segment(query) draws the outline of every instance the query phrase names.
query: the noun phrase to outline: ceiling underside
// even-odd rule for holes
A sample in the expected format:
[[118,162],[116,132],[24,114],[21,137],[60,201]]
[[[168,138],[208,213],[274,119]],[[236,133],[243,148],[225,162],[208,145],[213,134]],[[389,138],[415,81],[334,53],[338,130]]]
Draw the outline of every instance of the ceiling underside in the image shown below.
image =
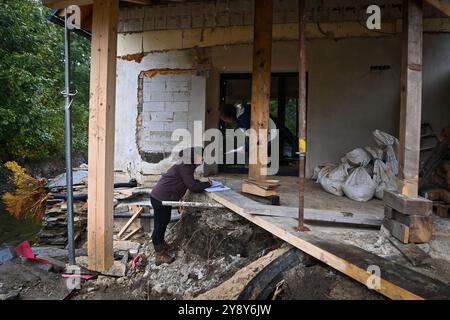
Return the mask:
[[[368,1],[362,0],[335,0],[331,1],[327,0],[306,0],[306,20],[312,22],[330,22],[353,21],[362,21],[367,18],[366,8],[370,4],[377,4],[382,8],[382,20],[393,20],[401,18],[401,6],[402,0],[372,0]],[[178,15],[186,13],[190,15],[191,6],[196,6],[196,10],[200,15],[204,14],[207,20],[206,13],[208,9],[211,16],[211,7],[214,15],[227,15],[244,3],[248,14],[253,15],[253,0],[200,0],[128,0],[120,2],[121,12],[125,12],[128,10],[141,10],[146,12],[161,11],[178,12]],[[274,23],[276,23],[277,10],[282,6],[286,6],[287,3],[291,3],[291,7],[284,11],[291,15],[291,22],[296,22],[298,18],[297,0],[274,0]],[[81,10],[81,19],[82,33],[89,35],[92,29],[92,5],[80,6]],[[429,5],[425,5],[424,12],[424,17],[436,17],[440,18],[447,17],[435,8]],[[54,11],[50,20],[60,25],[64,25],[64,9]],[[198,8],[205,8],[203,13]],[[146,19],[144,16],[139,19]]]

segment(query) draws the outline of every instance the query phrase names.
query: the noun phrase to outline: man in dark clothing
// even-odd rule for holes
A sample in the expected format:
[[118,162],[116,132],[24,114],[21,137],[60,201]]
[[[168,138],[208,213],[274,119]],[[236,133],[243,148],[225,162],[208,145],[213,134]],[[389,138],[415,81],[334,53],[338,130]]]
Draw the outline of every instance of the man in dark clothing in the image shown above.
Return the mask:
[[[221,120],[228,124],[235,122],[241,130],[246,131],[251,128],[251,107],[250,103],[244,101],[243,103],[233,105],[229,104],[225,104],[221,105],[220,110],[220,114]],[[297,147],[297,138],[291,133],[289,129],[285,126],[276,118],[270,116],[269,121],[269,135],[271,130],[278,129],[280,134],[280,138],[291,146],[294,151]],[[233,151],[234,152],[249,152],[249,145],[247,140],[245,145]],[[271,141],[276,138],[276,134],[275,136],[270,135],[269,142],[269,146]]]
[[152,240],[156,254],[156,265],[167,263],[172,263],[175,259],[168,254],[169,247],[164,240],[165,233],[169,222],[170,224],[172,207],[163,205],[162,201],[180,201],[188,190],[195,193],[200,193],[211,186],[211,182],[201,182],[194,179],[194,173],[196,169],[203,161],[203,148],[190,148],[180,152],[180,156],[181,160],[171,167],[161,178],[153,189],[150,195],[154,214],[154,228],[152,236]]

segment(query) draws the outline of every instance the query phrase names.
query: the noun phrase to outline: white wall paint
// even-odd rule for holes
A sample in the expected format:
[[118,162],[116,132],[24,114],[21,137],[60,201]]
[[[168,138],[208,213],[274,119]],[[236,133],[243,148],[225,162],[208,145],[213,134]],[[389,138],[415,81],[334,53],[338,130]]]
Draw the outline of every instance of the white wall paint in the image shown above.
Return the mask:
[[[307,46],[309,79],[308,124],[308,155],[307,170],[310,175],[315,165],[325,162],[336,162],[347,152],[356,147],[375,144],[370,133],[377,128],[398,135],[400,78],[399,73],[400,51],[400,38],[388,38],[366,39],[361,38],[335,41],[325,39],[308,41]],[[148,54],[140,64],[122,60],[118,60],[116,135],[116,169],[127,170],[133,173],[141,171],[143,164],[137,151],[135,136],[137,109],[137,79],[141,71],[156,68],[192,68],[194,60],[191,51],[171,51]],[[424,41],[424,87],[423,120],[431,122],[437,131],[450,123],[450,60],[450,34],[426,34]],[[207,127],[218,126],[219,82],[219,73],[244,72],[251,72],[252,45],[214,47],[207,49],[211,65],[210,77],[199,84],[199,92],[204,92],[198,100],[199,113],[194,118],[206,117]],[[297,42],[275,42],[273,50],[273,72],[292,72],[297,70]],[[370,65],[390,65],[392,70],[369,72]]]

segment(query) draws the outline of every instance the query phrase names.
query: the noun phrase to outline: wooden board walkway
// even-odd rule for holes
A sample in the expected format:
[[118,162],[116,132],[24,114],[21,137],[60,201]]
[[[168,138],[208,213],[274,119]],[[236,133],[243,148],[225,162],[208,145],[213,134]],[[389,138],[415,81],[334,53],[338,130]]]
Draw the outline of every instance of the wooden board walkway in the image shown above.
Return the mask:
[[[266,216],[292,218],[298,219],[298,208],[294,207],[278,206],[271,206],[262,204],[236,192],[231,191],[226,193],[231,201],[225,206],[239,214],[243,213],[255,215]],[[345,213],[337,211],[317,209],[305,208],[304,217],[307,222],[337,223],[365,227],[363,226],[380,228],[383,222],[383,218],[374,215],[364,214],[359,215],[350,213]],[[214,194],[220,196],[222,192]],[[221,201],[227,201],[224,197]]]
[[[374,290],[392,299],[412,299],[416,300],[433,299],[450,299],[450,286],[439,281],[426,276],[354,246],[334,241],[323,240],[310,233],[301,233],[296,230],[297,222],[294,218],[262,216],[250,214],[254,209],[252,201],[233,191],[224,191],[226,192],[210,193],[209,197],[281,239],[300,249],[304,252],[365,285],[372,282],[374,276],[367,270],[372,266],[378,266],[381,272],[379,280],[380,286]],[[243,201],[242,197],[248,200]]]

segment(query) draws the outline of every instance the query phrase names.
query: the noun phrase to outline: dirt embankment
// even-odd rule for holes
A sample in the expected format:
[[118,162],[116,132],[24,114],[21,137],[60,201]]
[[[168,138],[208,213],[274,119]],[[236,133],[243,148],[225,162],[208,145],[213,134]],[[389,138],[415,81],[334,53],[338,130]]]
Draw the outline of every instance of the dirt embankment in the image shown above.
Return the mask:
[[200,210],[187,207],[182,219],[170,227],[166,234],[166,241],[172,245],[171,253],[177,258],[171,265],[156,266],[154,250],[148,234],[143,242],[140,252],[141,258],[136,268],[128,271],[127,276],[118,278],[100,276],[97,280],[87,282],[79,294],[73,298],[78,299],[191,299],[217,286],[231,277],[239,270],[281,245],[282,242],[265,231],[253,225],[242,218],[227,210],[217,209]]

